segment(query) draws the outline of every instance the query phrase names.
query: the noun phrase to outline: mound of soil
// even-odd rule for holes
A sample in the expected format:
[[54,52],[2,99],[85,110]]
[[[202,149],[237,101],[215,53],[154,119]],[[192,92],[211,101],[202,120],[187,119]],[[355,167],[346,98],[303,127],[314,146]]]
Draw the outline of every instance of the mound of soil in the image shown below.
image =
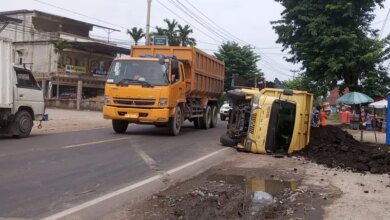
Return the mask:
[[390,155],[389,148],[384,145],[369,144],[360,142],[354,139],[352,135],[338,127],[334,126],[325,126],[327,127],[311,128],[310,142],[308,146],[297,154],[302,156],[309,160],[326,166],[332,168],[337,168],[348,169],[357,172],[363,172],[368,171],[372,173],[382,174],[385,173],[390,173]]

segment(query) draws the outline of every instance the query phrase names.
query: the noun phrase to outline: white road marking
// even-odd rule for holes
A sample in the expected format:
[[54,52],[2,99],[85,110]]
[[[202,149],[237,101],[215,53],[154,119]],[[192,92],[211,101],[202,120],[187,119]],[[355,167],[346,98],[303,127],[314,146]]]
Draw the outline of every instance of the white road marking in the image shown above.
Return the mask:
[[85,143],[72,145],[64,146],[62,147],[63,149],[72,148],[85,146],[90,145],[103,143],[117,141],[121,140],[130,139],[127,137],[125,138],[121,138],[111,139],[99,141]]
[[[119,195],[130,191],[147,184],[160,179],[164,176],[160,174],[159,174],[136,183],[115,191],[81,204],[71,208],[52,215],[44,218],[43,220],[52,220],[59,219],[79,211],[89,207],[97,204],[101,202]],[[166,172],[169,174],[175,173],[202,161],[206,159],[222,152],[231,149],[229,148],[225,148],[220,150],[219,150],[212,153],[199,158],[195,160],[175,168],[168,171]]]
[[151,169],[155,170],[159,168],[159,166],[155,160],[153,159],[143,151],[137,148],[136,147],[136,151],[145,162]]

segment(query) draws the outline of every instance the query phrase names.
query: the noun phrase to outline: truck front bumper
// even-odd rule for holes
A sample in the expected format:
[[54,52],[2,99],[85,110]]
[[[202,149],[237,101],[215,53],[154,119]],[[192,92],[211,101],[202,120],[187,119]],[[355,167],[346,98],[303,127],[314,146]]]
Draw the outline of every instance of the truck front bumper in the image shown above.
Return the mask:
[[127,120],[132,123],[163,123],[168,122],[170,114],[170,109],[166,108],[156,109],[151,109],[129,108],[125,108],[113,106],[109,106],[105,105],[103,108],[103,114],[105,119],[112,119]]

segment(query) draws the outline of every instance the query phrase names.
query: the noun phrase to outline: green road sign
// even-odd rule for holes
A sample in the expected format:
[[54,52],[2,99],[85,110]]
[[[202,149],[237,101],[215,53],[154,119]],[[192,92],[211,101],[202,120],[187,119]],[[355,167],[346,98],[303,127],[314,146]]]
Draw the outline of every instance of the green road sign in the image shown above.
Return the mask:
[[159,45],[164,46],[168,45],[168,37],[166,36],[154,36],[153,44],[155,45]]

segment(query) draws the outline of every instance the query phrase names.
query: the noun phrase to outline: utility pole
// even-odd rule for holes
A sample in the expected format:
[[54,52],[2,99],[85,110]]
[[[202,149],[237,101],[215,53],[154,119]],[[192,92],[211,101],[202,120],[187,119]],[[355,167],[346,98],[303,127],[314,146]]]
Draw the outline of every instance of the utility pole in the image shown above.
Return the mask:
[[148,5],[147,6],[147,14],[146,29],[146,36],[145,34],[146,41],[146,45],[150,45],[150,18],[151,8],[151,4],[152,0],[147,0]]

